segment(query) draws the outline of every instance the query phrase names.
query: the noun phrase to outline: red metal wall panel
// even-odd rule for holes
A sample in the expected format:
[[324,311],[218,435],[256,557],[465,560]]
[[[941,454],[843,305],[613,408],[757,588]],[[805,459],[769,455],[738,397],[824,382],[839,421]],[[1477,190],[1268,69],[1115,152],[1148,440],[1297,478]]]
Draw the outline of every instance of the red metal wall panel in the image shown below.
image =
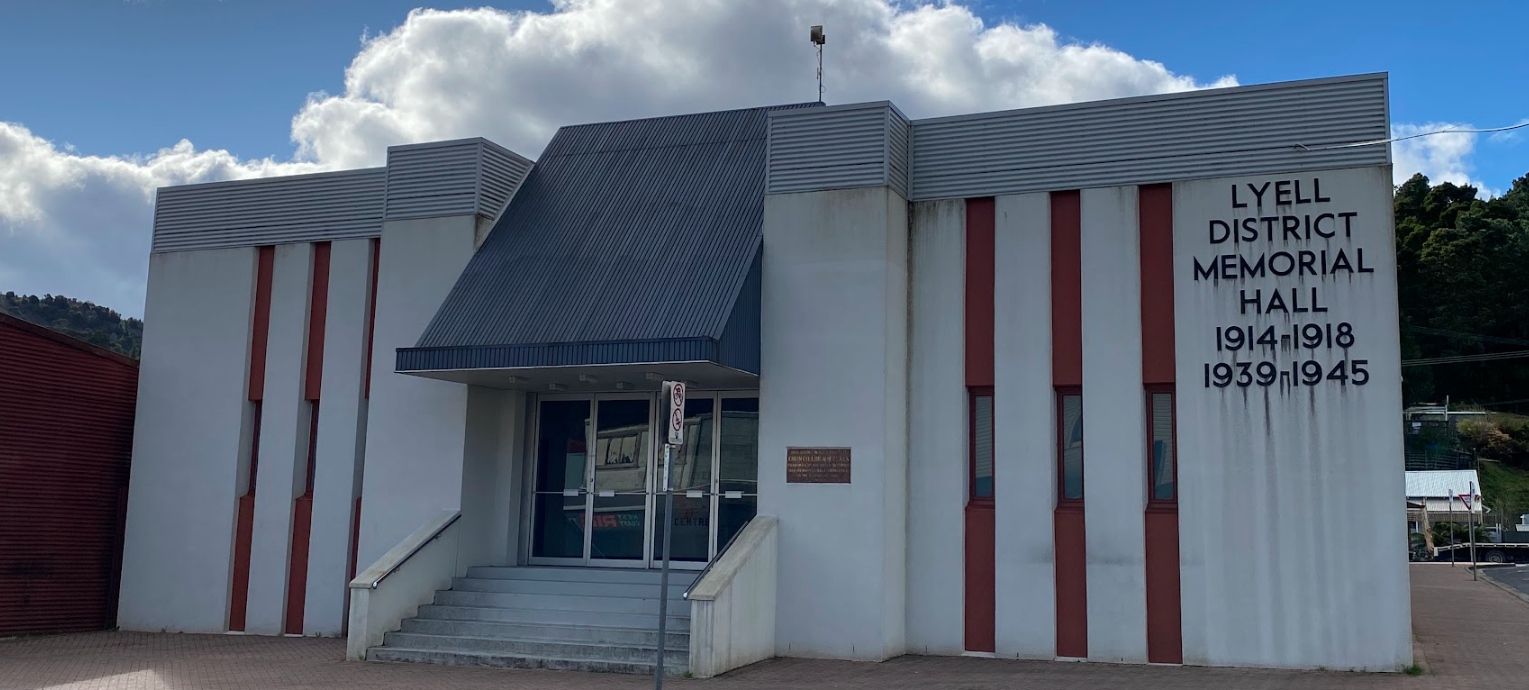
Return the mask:
[[1082,386],[1081,335],[1081,224],[1080,191],[1061,191],[1050,194],[1051,232],[1051,257],[1053,361],[1053,385],[1058,386]]
[[964,305],[965,327],[965,354],[964,366],[966,386],[994,386],[994,368],[995,200],[990,197],[967,199],[966,207],[965,301]]
[[314,245],[313,269],[310,298],[307,351],[305,370],[305,400],[319,400],[322,379],[324,343],[330,266],[331,242],[319,242]]
[[251,401],[262,400],[269,325],[271,290],[274,267],[274,246],[262,246],[257,249],[257,277],[252,328],[251,353],[249,372],[248,396]]
[[1143,381],[1148,384],[1171,383],[1175,381],[1175,362],[1172,215],[1172,184],[1143,186],[1139,188],[1140,265]]
[[0,635],[78,631],[108,628],[115,624],[117,579],[120,571],[121,536],[131,452],[138,369],[136,361],[6,315],[0,315]]
[[[1081,201],[1079,191],[1061,191],[1050,194],[1051,278],[1053,371],[1053,387],[1071,393],[1082,394],[1081,313]],[[1054,513],[1055,576],[1057,656],[1087,658],[1087,597],[1084,499],[1059,501]],[[1063,445],[1061,424],[1057,423],[1056,448],[1059,487],[1062,480],[1061,449]]]
[[996,513],[994,504],[990,501],[972,501],[966,506],[964,527],[966,544],[964,555],[965,610],[964,615],[964,646],[967,651],[993,652],[995,648],[996,614],[996,569],[995,565]]
[[[1139,187],[1139,213],[1143,384],[1146,391],[1171,392],[1175,379],[1175,363],[1172,213],[1173,200],[1171,183]],[[1176,470],[1178,458],[1174,447],[1175,498],[1168,501],[1149,500],[1145,516],[1145,577],[1148,661],[1158,663],[1182,663],[1182,627]],[[1149,420],[1144,470],[1145,489],[1151,498],[1151,437]]]

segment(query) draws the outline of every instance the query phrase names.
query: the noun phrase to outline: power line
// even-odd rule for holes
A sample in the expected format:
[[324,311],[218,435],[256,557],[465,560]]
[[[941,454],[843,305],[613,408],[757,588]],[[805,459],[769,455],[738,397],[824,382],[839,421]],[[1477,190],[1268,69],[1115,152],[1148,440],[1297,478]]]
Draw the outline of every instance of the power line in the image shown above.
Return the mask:
[[1420,326],[1409,325],[1405,328],[1421,333],[1473,340],[1506,344],[1529,345],[1529,340],[1516,339],[1481,335]]
[[1368,146],[1386,144],[1427,136],[1448,133],[1474,134],[1479,133],[1492,133],[1513,130],[1529,126],[1529,119],[1524,122],[1510,126],[1482,129],[1460,129],[1452,127],[1400,137],[1332,145],[1312,147],[1297,143],[1294,148],[1305,151],[1320,151]]
[[1402,368],[1418,366],[1459,363],[1479,361],[1489,361],[1513,359],[1529,357],[1529,350],[1519,350],[1506,352],[1469,355],[1448,356],[1403,360],[1400,365]]

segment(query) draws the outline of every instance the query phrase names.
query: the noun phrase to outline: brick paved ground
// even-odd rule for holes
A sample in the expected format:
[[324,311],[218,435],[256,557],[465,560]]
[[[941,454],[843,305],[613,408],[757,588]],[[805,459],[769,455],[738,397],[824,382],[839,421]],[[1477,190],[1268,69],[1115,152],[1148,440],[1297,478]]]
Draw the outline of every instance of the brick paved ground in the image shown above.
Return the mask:
[[[1487,582],[1472,582],[1467,568],[1435,564],[1411,565],[1416,656],[1429,671],[1419,679],[1399,675],[1129,666],[935,657],[906,657],[881,664],[790,659],[768,661],[711,681],[667,681],[677,688],[942,688],[1240,688],[1439,688],[1522,687],[1529,674],[1529,605]],[[518,690],[536,688],[647,688],[652,680],[644,677],[393,664],[343,662],[343,640],[130,633],[92,633],[0,641],[0,689],[97,690],[367,689],[416,688]]]

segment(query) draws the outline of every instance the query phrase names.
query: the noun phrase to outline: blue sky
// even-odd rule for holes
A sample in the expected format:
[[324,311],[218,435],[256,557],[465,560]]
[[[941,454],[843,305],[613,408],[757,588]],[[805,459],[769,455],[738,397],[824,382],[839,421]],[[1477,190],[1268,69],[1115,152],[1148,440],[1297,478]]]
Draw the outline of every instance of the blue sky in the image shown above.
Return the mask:
[[[415,2],[372,0],[79,1],[12,0],[0,7],[0,65],[0,147],[0,290],[78,294],[139,314],[152,189],[155,185],[374,164],[388,142],[483,134],[534,156],[556,124],[806,98],[812,90],[807,23],[827,24],[829,102],[891,97],[915,117],[1213,85],[1229,75],[1244,84],[1374,71],[1391,73],[1392,120],[1404,133],[1435,123],[1501,126],[1529,119],[1529,63],[1522,48],[1529,3],[1484,3],[1458,13],[1434,2],[1122,2],[1042,0],[976,0],[926,8],[883,0],[583,0],[491,3],[496,8],[533,14],[466,12],[410,18]],[[1501,190],[1529,170],[1529,133],[1514,136],[1445,138],[1396,152],[1397,164]],[[108,247],[81,266],[50,265],[84,244]],[[1009,79],[1003,51],[1021,53],[1034,72]],[[348,91],[345,72],[355,61],[359,86]],[[483,3],[443,3],[438,10],[477,8]],[[934,74],[893,72],[902,63]],[[362,35],[396,38],[363,46]],[[1016,35],[995,29],[1006,23],[1025,28]],[[101,262],[106,278],[93,277],[91,260]],[[102,208],[94,215],[74,210],[82,203]],[[1100,48],[1082,57],[1067,46]],[[989,42],[987,52],[971,50],[979,39]],[[188,140],[172,157],[161,152]]]

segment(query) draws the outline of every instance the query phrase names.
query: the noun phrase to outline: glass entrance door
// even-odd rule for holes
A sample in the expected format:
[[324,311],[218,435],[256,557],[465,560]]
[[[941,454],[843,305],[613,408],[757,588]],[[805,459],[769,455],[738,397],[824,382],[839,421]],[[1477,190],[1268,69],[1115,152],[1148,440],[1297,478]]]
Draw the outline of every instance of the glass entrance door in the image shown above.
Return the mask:
[[661,531],[666,520],[672,520],[671,562],[676,568],[703,568],[754,513],[756,500],[758,399],[754,394],[695,392],[686,401],[685,443],[674,451],[671,481],[675,491],[673,518],[664,514],[656,397],[651,394],[625,394],[542,397],[537,409],[530,560],[536,564],[654,567],[662,560]]
[[591,514],[590,518],[588,560],[604,565],[646,565],[643,561],[651,479],[653,428],[651,396],[644,395],[639,397],[597,398],[594,450],[590,458]]

